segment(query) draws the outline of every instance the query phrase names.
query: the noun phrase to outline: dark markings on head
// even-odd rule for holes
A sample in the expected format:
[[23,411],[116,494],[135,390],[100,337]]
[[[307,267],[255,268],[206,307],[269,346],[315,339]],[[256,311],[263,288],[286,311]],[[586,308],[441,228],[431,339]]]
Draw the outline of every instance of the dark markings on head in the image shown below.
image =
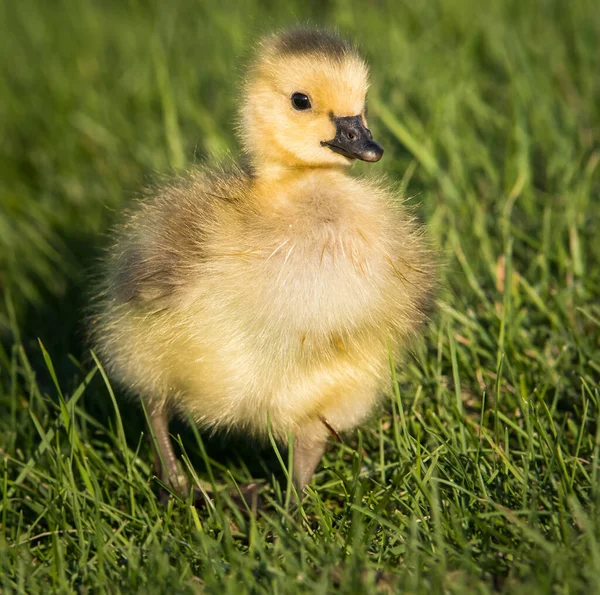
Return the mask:
[[340,38],[336,35],[330,32],[320,29],[299,28],[284,31],[276,37],[274,47],[277,52],[284,55],[322,54],[339,59],[352,54],[358,55],[357,49],[350,43]]

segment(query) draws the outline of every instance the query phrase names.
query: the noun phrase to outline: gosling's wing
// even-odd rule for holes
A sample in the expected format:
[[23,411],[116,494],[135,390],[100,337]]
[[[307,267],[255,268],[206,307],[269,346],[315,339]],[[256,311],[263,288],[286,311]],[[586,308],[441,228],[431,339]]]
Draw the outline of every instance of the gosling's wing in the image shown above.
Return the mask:
[[152,238],[139,237],[134,242],[130,242],[116,256],[111,277],[111,295],[120,303],[138,302],[142,303],[162,301],[174,294],[179,282],[177,271],[177,253]]
[[193,275],[197,275],[207,257],[207,240],[224,209],[234,208],[240,193],[247,184],[247,175],[239,170],[207,173],[202,171],[194,171],[176,184],[164,187],[145,200],[140,201],[137,208],[127,214],[124,222],[117,230],[109,266],[111,270],[109,292],[119,303],[136,302],[143,304],[163,304],[190,282]]

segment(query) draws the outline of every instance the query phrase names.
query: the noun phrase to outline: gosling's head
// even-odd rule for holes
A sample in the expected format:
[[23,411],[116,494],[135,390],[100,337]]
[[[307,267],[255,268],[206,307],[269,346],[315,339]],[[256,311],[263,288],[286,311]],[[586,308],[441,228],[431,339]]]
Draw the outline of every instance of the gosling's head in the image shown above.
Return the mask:
[[263,41],[256,61],[249,71],[242,100],[241,136],[244,146],[255,166],[320,167],[348,165],[357,159],[374,162],[381,158],[383,150],[373,139],[366,122],[365,101],[368,88],[368,67],[353,46],[328,32],[312,29],[293,29],[270,37]]

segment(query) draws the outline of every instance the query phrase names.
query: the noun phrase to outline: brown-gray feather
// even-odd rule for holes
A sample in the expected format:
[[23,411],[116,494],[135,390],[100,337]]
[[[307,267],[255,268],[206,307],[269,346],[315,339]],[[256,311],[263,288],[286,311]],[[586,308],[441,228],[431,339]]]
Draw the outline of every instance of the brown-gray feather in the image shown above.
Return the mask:
[[[219,202],[234,203],[240,198],[235,191],[242,183],[247,182],[250,174],[245,170],[229,168],[215,172],[195,172],[191,179],[182,179],[166,189],[157,201],[157,196],[142,202],[141,208],[126,216],[126,221],[118,233],[112,254],[110,292],[119,303],[137,302],[144,303],[161,301],[173,295],[185,280],[188,267],[200,265],[207,257],[204,249],[206,227],[205,222],[214,216],[215,207]],[[199,192],[194,183],[201,177],[202,188]]]

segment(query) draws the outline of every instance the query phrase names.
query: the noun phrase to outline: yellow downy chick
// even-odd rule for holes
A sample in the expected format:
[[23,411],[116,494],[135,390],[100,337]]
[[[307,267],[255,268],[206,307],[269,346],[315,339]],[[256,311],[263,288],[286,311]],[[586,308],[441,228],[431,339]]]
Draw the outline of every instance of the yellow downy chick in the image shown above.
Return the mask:
[[289,30],[264,40],[248,75],[242,96],[240,132],[250,167],[231,171],[196,170],[141,202],[118,229],[91,322],[93,345],[109,374],[142,399],[149,412],[161,478],[185,493],[188,483],[177,474],[177,464],[167,430],[169,416],[179,413],[193,418],[203,429],[220,428],[265,438],[268,417],[276,438],[285,443],[290,433],[294,435],[294,477],[298,489],[308,484],[324,451],[329,431],[345,431],[363,422],[390,383],[389,348],[396,354],[413,339],[425,318],[424,312],[434,283],[434,266],[421,232],[394,194],[377,182],[348,176],[347,168],[355,159],[378,161],[383,152],[366,126],[365,101],[368,85],[368,67],[351,45],[323,30]]

